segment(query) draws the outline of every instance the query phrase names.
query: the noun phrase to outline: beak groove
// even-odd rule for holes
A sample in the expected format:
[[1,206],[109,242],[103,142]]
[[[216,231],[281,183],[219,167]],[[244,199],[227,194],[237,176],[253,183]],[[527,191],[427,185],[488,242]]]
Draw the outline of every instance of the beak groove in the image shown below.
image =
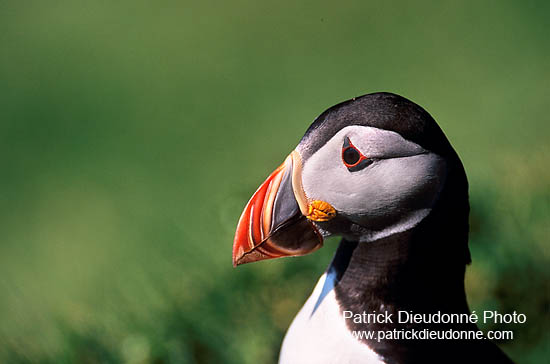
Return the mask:
[[297,151],[293,151],[286,159],[284,163],[276,169],[256,191],[246,206],[238,223],[233,246],[233,266],[250,262],[286,256],[294,256],[307,254],[322,246],[323,238],[311,221],[306,217],[311,210],[301,184],[301,158]]

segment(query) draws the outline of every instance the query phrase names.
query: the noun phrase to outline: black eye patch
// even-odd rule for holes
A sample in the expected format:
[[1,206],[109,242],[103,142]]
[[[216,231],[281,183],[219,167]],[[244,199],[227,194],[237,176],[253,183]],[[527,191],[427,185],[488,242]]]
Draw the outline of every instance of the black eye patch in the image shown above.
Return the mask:
[[373,160],[366,157],[353,145],[350,139],[346,136],[342,150],[342,160],[344,164],[350,172],[354,172],[362,169],[373,163]]

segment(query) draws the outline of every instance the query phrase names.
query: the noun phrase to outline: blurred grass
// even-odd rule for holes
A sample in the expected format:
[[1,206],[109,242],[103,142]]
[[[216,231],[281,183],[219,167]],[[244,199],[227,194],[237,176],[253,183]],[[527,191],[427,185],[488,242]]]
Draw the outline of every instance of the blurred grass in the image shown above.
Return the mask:
[[336,240],[311,256],[233,268],[229,260],[234,229],[243,205],[257,186],[297,143],[314,116],[335,103],[364,93],[384,90],[399,93],[421,104],[436,118],[463,159],[471,184],[473,262],[466,277],[471,308],[527,313],[528,324],[500,327],[515,330],[515,340],[500,344],[519,363],[538,363],[549,357],[550,199],[548,94],[550,89],[549,5],[542,1],[393,2],[281,2],[266,4],[250,1],[220,2],[140,1],[134,2],[0,1],[0,162],[2,166],[0,224],[3,237],[0,247],[0,362],[86,362],[274,363],[285,330],[331,258]]

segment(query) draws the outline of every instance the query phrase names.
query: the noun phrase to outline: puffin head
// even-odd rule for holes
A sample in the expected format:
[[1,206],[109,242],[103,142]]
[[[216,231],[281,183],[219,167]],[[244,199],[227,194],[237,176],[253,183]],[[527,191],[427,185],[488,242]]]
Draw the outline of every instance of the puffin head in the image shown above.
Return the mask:
[[[374,93],[351,99],[330,108],[317,117],[295,149],[258,189],[247,204],[237,226],[233,249],[233,265],[278,257],[304,255],[322,247],[324,237],[339,235],[350,241],[368,243],[414,228],[429,216],[435,214],[441,221],[441,228],[452,220],[453,226],[465,227],[467,240],[468,209],[467,182],[462,164],[445,136],[434,120],[423,108],[400,96],[389,93]],[[465,261],[470,260],[466,245]]]

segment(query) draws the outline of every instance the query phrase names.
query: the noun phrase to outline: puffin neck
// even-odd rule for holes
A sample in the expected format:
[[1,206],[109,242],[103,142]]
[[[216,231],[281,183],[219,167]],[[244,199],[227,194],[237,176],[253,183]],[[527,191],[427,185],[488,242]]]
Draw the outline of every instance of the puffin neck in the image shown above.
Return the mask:
[[[442,311],[452,313],[468,313],[464,288],[465,261],[461,249],[452,249],[449,245],[463,245],[457,238],[460,234],[449,230],[444,234],[433,235],[434,229],[429,226],[441,224],[429,216],[425,220],[411,230],[395,234],[373,242],[363,243],[341,242],[335,257],[328,271],[335,271],[339,283],[334,287],[337,299],[342,309],[357,313],[378,311],[396,312],[400,310],[413,311],[417,313]],[[345,261],[337,257],[349,257],[349,261]],[[439,228],[439,232],[444,233],[446,228]]]
[[[339,279],[335,289],[336,296],[343,310],[357,311],[411,310],[420,313],[424,312],[443,311],[458,313],[468,312],[464,288],[464,279],[465,267],[470,261],[468,246],[468,221],[469,209],[467,180],[459,158],[455,155],[448,158],[453,162],[446,183],[430,213],[413,228],[372,242],[351,244],[345,240],[341,242],[335,257],[328,270],[336,270]],[[350,257],[348,262],[337,261],[339,257]],[[344,253],[352,248],[352,252]]]
[[[468,219],[469,207],[467,193],[467,183],[465,178],[449,179],[450,183],[442,191],[439,199],[428,216],[410,230],[392,235],[373,242],[362,243],[342,241],[328,270],[338,278],[334,288],[335,296],[341,311],[350,311],[355,314],[387,312],[393,314],[394,322],[368,322],[356,323],[348,319],[346,324],[350,330],[384,331],[396,329],[439,330],[450,329],[477,330],[477,326],[470,324],[459,325],[401,324],[397,322],[398,311],[411,311],[422,314],[438,312],[460,314],[469,312],[464,289],[465,266],[470,260],[468,245]],[[379,341],[363,339],[370,348],[391,362],[400,362],[405,358],[415,357],[429,341],[422,343],[404,340],[385,340]],[[448,346],[458,344],[441,342],[441,350]]]

